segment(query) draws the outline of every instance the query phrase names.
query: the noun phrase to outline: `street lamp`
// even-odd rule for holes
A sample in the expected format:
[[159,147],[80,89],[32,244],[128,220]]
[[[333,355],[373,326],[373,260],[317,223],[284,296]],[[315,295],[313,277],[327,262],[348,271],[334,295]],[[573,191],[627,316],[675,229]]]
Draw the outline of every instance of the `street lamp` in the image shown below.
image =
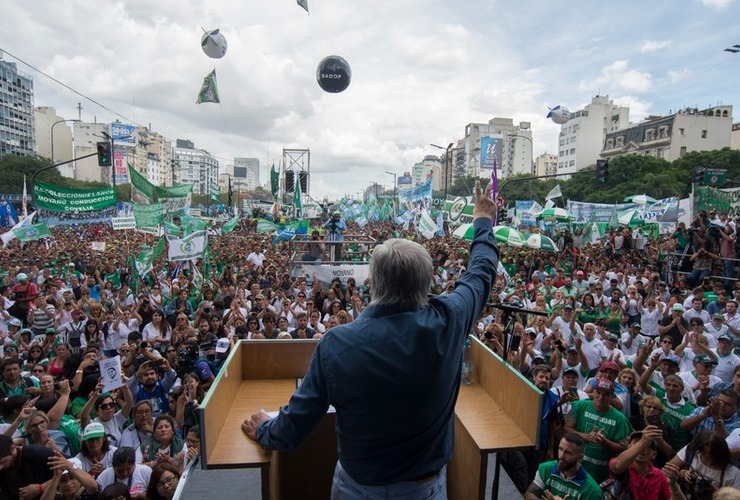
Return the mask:
[[451,150],[454,143],[450,143],[447,148],[434,144],[429,144],[433,147],[446,151],[444,173],[444,195],[445,201],[447,197],[447,193],[449,182],[449,169],[451,161]]
[[53,165],[54,162],[54,128],[57,124],[67,122],[79,122],[82,120],[76,119],[65,119],[59,120],[54,122],[51,126],[50,149],[51,161]]
[[393,195],[394,199],[394,217],[396,212],[396,207],[398,203],[397,192],[397,174],[389,171],[386,171],[386,173],[393,176],[394,177],[394,181],[393,185],[394,189]]

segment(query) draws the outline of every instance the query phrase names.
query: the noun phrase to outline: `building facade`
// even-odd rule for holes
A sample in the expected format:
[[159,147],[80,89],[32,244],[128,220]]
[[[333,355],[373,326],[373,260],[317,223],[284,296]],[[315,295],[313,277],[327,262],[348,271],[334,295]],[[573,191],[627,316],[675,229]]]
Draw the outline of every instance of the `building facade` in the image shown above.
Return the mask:
[[218,171],[219,163],[211,154],[204,150],[196,149],[193,142],[188,140],[177,139],[174,155],[176,178],[176,184],[193,184],[193,193],[204,195],[210,195],[210,183],[217,184],[218,180]]
[[[74,157],[79,158],[83,156],[92,154],[97,152],[96,143],[104,139],[103,133],[110,133],[110,125],[106,123],[73,122],[73,134],[75,138],[74,149]],[[74,161],[74,178],[83,181],[110,182],[111,169],[104,170],[98,165],[97,156]]]
[[629,107],[616,105],[606,96],[597,96],[593,97],[591,102],[582,109],[571,113],[571,119],[561,126],[559,137],[558,164],[558,174],[573,174],[577,171],[595,164],[600,157],[606,135],[629,126]]
[[611,132],[606,135],[601,156],[606,159],[630,154],[645,155],[672,161],[684,156],[687,152],[716,150],[731,146],[732,125],[732,106],[715,106],[703,110],[688,108],[667,116],[652,116],[643,122],[617,131]]
[[[73,158],[74,142],[73,130],[71,126],[72,120],[68,120],[58,115],[54,107],[42,106],[34,108],[34,124],[37,155],[50,159],[52,163],[57,163],[71,160]],[[70,163],[57,168],[63,177],[74,178],[75,172],[74,165]]]
[[538,176],[553,175],[557,174],[558,160],[558,155],[547,153],[543,153],[536,158],[534,164],[534,168],[533,175]]
[[244,186],[245,190],[250,191],[256,190],[260,185],[260,163],[258,158],[236,157],[234,159],[233,171],[232,175],[236,179],[238,183]]
[[500,179],[523,173],[532,174],[533,164],[533,147],[531,126],[530,122],[521,122],[516,126],[511,118],[494,117],[487,123],[470,123],[465,128],[465,135],[462,141],[462,150],[455,155],[456,165],[454,172],[455,178],[464,175],[479,178],[490,178],[490,169],[481,165],[481,140],[486,137],[493,140],[496,148],[500,148],[500,152],[496,152],[498,175]]
[[16,63],[4,61],[0,52],[0,157],[7,155],[26,156],[36,155],[36,146],[34,132],[34,90],[32,77],[18,71]]

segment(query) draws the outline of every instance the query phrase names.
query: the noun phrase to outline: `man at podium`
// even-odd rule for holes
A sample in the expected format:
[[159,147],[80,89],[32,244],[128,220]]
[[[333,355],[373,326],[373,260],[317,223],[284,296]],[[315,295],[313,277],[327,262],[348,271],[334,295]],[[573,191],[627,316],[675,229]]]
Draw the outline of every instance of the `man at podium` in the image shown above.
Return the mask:
[[261,410],[242,423],[242,430],[265,449],[290,451],[306,440],[324,416],[330,404],[335,407],[339,460],[336,465],[332,488],[332,498],[377,497],[446,498],[446,465],[452,454],[454,442],[454,410],[461,378],[461,359],[465,340],[489,297],[498,264],[498,249],[491,231],[491,220],[498,208],[490,199],[490,186],[483,194],[477,181],[474,213],[475,234],[471,244],[468,270],[456,283],[455,290],[443,296],[427,296],[433,267],[430,255],[422,246],[408,240],[392,239],[375,248],[369,267],[372,302],[354,322],[332,328],[318,343],[307,374],[287,404],[273,420]]

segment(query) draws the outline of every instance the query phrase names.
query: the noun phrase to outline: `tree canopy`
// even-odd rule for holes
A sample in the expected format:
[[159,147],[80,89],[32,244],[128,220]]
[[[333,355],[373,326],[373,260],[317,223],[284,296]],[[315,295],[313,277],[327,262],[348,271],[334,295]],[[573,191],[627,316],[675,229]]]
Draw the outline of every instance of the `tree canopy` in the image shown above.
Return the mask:
[[[540,180],[529,174],[521,174],[499,181],[499,191],[506,199],[508,204],[512,204],[516,200],[536,200],[541,203],[552,188],[560,184],[565,199],[598,203],[619,203],[627,196],[638,194],[646,194],[657,199],[675,196],[685,198],[691,190],[693,171],[695,167],[727,170],[725,185],[716,187],[731,187],[740,185],[740,151],[727,148],[719,150],[689,153],[672,162],[647,156],[629,155],[616,158],[609,161],[609,177],[607,183],[598,184],[594,165],[581,170],[568,179],[549,178]],[[453,185],[448,188],[448,194],[452,196],[469,196],[474,188],[475,179],[471,176],[456,179]],[[487,185],[489,181],[484,178],[482,185]]]

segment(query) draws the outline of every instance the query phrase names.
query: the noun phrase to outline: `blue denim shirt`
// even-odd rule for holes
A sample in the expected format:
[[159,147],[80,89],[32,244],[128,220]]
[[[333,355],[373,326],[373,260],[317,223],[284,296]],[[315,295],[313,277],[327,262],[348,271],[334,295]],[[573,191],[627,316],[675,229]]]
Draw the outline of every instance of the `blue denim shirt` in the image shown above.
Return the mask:
[[363,485],[385,485],[426,476],[441,469],[451,457],[454,443],[454,409],[459,390],[461,360],[464,341],[487,300],[496,275],[498,251],[488,218],[478,218],[474,221],[475,233],[471,246],[468,270],[457,282],[455,292],[432,298],[422,309],[410,310],[391,305],[371,305],[353,322],[333,328],[318,343],[306,377],[287,405],[281,409],[277,417],[260,425],[257,432],[258,441],[266,449],[290,450],[300,445],[310,434],[324,416],[330,403],[336,408],[337,419],[338,455],[344,469],[357,482]]

